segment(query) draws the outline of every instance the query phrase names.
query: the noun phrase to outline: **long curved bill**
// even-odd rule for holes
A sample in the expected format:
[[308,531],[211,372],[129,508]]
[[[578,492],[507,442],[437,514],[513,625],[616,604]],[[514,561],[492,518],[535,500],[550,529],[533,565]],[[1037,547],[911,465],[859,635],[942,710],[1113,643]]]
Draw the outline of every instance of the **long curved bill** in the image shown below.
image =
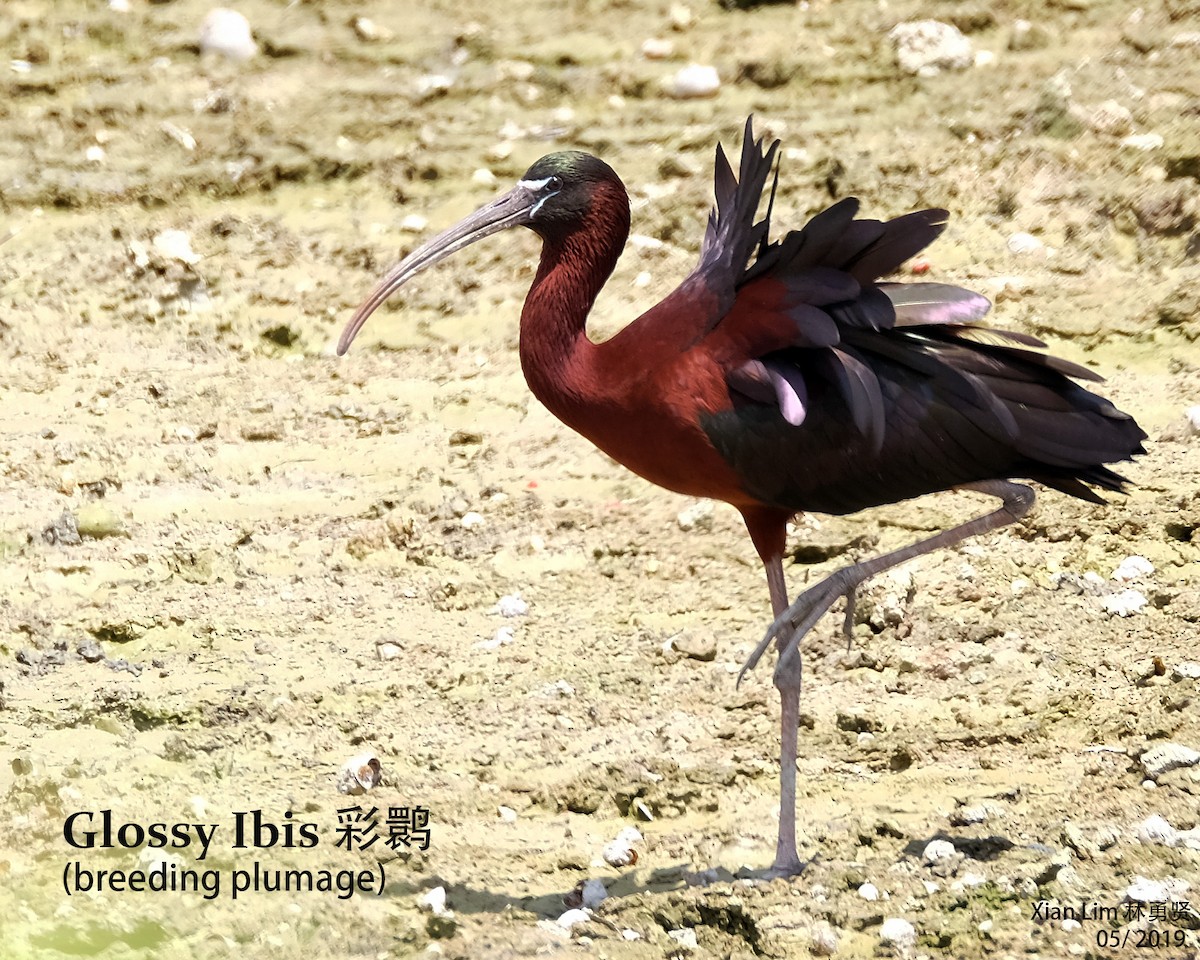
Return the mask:
[[508,228],[530,223],[532,211],[540,198],[536,191],[522,182],[509,191],[423,244],[392,268],[355,312],[341,334],[337,347],[337,355],[344,355],[359,332],[376,309],[413,276],[476,241]]

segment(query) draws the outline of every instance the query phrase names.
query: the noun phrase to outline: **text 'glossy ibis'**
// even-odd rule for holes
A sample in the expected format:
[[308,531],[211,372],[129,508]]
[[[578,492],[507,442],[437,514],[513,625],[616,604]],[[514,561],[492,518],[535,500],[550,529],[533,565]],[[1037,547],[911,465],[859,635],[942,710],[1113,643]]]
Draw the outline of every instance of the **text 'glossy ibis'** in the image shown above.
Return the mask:
[[[1036,351],[1045,345],[1031,336],[977,326],[991,304],[979,294],[941,283],[879,281],[942,233],[948,214],[928,209],[884,222],[856,218],[857,200],[845,198],[778,240],[769,239],[770,203],[763,219],[755,220],[779,144],[755,141],[748,120],[738,175],[717,146],[715,196],[696,268],[675,291],[602,344],[586,337],[586,317],[629,237],[630,206],[624,185],[608,164],[584,152],[558,152],[536,161],[511,190],[415,250],[392,269],[351,318],[337,345],[342,355],[373,311],[415,274],[479,239],[510,227],[527,226],[543,240],[540,263],[520,316],[520,360],[530,389],[557,417],[636,473],[673,492],[725,501],[739,510],[764,565],[775,619],[743,670],[753,668],[773,640],[779,652],[773,681],[781,696],[781,812],[773,873],[790,874],[801,869],[794,829],[802,637],[840,596],[852,611],[855,590],[865,579],[911,558],[1015,521],[1032,508],[1034,492],[1010,478],[1029,478],[1086,501],[1103,502],[1090,486],[1120,491],[1126,481],[1105,465],[1140,454],[1145,435],[1132,418],[1073,381],[1101,379],[1083,367]],[[788,521],[799,511],[845,514],[956,487],[1001,498],[997,510],[899,550],[840,569],[789,603],[782,563]]]

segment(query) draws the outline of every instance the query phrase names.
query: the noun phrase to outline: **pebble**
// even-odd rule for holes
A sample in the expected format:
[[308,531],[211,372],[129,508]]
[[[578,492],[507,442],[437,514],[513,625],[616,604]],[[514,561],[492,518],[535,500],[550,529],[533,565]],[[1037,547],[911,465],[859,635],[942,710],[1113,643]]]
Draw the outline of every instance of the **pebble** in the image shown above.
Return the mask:
[[502,646],[510,644],[514,641],[514,636],[512,628],[506,626],[498,629],[494,635],[489,639],[483,640],[475,644],[476,648],[487,650],[497,649]]
[[1126,136],[1120,141],[1121,145],[1128,148],[1146,152],[1161,149],[1164,145],[1164,139],[1162,135],[1155,133],[1147,133],[1143,134],[1133,134]]
[[668,39],[648,38],[641,44],[641,52],[643,57],[649,60],[658,60],[670,58],[674,53],[674,42]]
[[697,950],[699,946],[695,929],[690,928],[684,928],[668,930],[667,935],[685,949],[690,950]]
[[720,90],[721,82],[716,67],[696,64],[690,64],[677,72],[665,81],[665,89],[669,96],[678,99],[701,99],[715,97]]
[[1126,889],[1122,902],[1161,903],[1179,899],[1188,891],[1190,884],[1177,878],[1169,878],[1160,881],[1136,875],[1133,880]]
[[714,512],[714,506],[712,502],[706,500],[697,502],[679,512],[676,519],[680,529],[685,532],[696,530],[711,531]]
[[1139,555],[1132,555],[1123,559],[1113,571],[1111,575],[1111,579],[1124,583],[1132,582],[1144,576],[1148,576],[1154,573],[1155,569],[1152,563],[1144,557]]
[[80,507],[75,514],[75,528],[80,536],[95,539],[102,539],[110,537],[126,537],[128,533],[123,521],[118,514],[107,506],[99,503],[91,503]]
[[570,930],[574,925],[590,920],[590,915],[587,910],[580,908],[574,908],[566,911],[557,918],[556,922],[558,926],[565,930]]
[[896,25],[888,35],[895,50],[897,63],[904,72],[928,77],[936,75],[943,70],[960,70],[974,65],[975,55],[971,41],[955,26],[935,20],[907,21]]
[[507,806],[499,805],[498,810],[499,818],[506,823],[514,823],[518,818],[518,813],[512,808]]
[[1200,761],[1200,751],[1180,744],[1168,742],[1151,748],[1141,755],[1140,761],[1147,776],[1154,779],[1172,770],[1197,765]]
[[437,886],[426,892],[419,900],[419,906],[422,911],[441,916],[447,912],[447,892],[444,886]]
[[1028,255],[1040,253],[1044,254],[1046,248],[1044,243],[1032,234],[1025,232],[1018,232],[1011,235],[1007,241],[1007,249],[1015,255]]
[[867,901],[876,901],[880,899],[880,892],[874,883],[866,882],[861,885],[858,889],[858,895],[863,899]]
[[1088,125],[1093,131],[1111,135],[1122,135],[1128,133],[1133,123],[1132,113],[1125,107],[1118,102],[1110,99],[1096,106],[1087,118]]
[[880,930],[880,939],[885,943],[890,944],[902,951],[907,951],[915,947],[917,938],[915,927],[906,918],[892,917],[884,920]]
[[379,761],[372,753],[363,753],[349,759],[343,764],[336,783],[336,787],[340,793],[357,796],[365,793],[379,784],[382,778],[382,769]]
[[1191,434],[1200,434],[1200,405],[1194,405],[1186,409],[1185,414]]
[[1150,816],[1136,827],[1135,833],[1139,842],[1145,845],[1162,845],[1170,847],[1178,845],[1179,839],[1179,831],[1174,827],[1162,816],[1156,814]]
[[1109,595],[1103,599],[1102,604],[1103,610],[1111,615],[1123,617],[1131,616],[1141,611],[1147,603],[1147,598],[1140,591],[1130,589]]
[[600,879],[592,878],[583,883],[581,892],[583,908],[593,910],[601,904],[608,896],[606,887]]
[[215,8],[208,13],[201,24],[198,41],[201,53],[217,54],[235,62],[243,62],[252,58],[257,52],[257,45],[253,39],[250,25],[244,14],[225,8]]
[[192,250],[189,236],[184,230],[163,230],[152,238],[152,246],[163,257],[169,260],[175,260],[188,265],[193,265],[199,262],[202,258]]
[[355,16],[352,22],[353,29],[357,37],[364,42],[381,42],[391,40],[394,36],[391,30],[377,25],[372,19],[362,16]]
[[465,529],[470,529],[484,524],[485,520],[483,516],[477,512],[473,511],[469,511],[460,518],[460,525]]
[[528,604],[521,598],[519,594],[504,595],[498,601],[495,609],[501,616],[509,618],[521,616],[525,616],[528,612]]
[[412,233],[422,233],[428,228],[428,219],[422,215],[416,214],[411,214],[404,217],[399,224],[399,230]]
[[923,859],[926,864],[933,864],[953,858],[957,852],[952,842],[942,839],[934,839],[924,848]]
[[839,945],[839,938],[837,932],[827,920],[820,920],[812,926],[810,934],[811,939],[810,952],[816,956],[832,956],[837,952]]
[[95,640],[86,640],[79,643],[77,647],[77,652],[79,656],[87,662],[92,663],[98,662],[105,659],[105,655],[100,645]]
[[690,7],[685,4],[677,3],[671,6],[669,13],[669,17],[672,27],[677,30],[684,30],[691,26],[694,21],[695,16]]
[[985,823],[993,817],[999,816],[1004,813],[1004,808],[999,804],[989,801],[967,807],[961,807],[953,811],[949,817],[949,822],[956,826],[965,826]]
[[376,651],[378,659],[382,661],[388,661],[398,658],[403,652],[402,647],[398,644],[392,641],[378,641],[376,644]]
[[1184,661],[1174,666],[1172,672],[1172,679],[1180,680],[1189,679],[1200,679],[1200,662],[1188,661]]

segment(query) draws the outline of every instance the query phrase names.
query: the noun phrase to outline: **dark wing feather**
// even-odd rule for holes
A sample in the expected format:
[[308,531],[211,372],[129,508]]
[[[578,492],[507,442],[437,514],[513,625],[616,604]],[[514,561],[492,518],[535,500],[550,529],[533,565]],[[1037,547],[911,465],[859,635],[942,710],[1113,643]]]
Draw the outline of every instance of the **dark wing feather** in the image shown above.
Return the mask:
[[[859,201],[848,197],[815,215],[803,228],[770,241],[770,215],[754,220],[779,145],[755,141],[748,121],[737,175],[718,147],[714,185],[717,205],[710,216],[699,265],[679,292],[691,296],[703,327],[699,337],[725,370],[731,406],[700,418],[711,441],[742,478],[746,491],[766,504],[787,509],[843,513],[986,479],[1029,476],[1083,499],[1099,500],[1086,484],[1119,491],[1124,480],[1104,465],[1141,453],[1145,435],[1131,418],[1069,379],[1099,379],[1087,368],[1027,348],[1045,346],[1033,336],[976,326],[991,307],[986,297],[945,283],[877,283],[936,238],[945,228],[948,212],[932,208],[887,221],[855,220]],[[702,283],[707,298],[696,298],[694,283]]]

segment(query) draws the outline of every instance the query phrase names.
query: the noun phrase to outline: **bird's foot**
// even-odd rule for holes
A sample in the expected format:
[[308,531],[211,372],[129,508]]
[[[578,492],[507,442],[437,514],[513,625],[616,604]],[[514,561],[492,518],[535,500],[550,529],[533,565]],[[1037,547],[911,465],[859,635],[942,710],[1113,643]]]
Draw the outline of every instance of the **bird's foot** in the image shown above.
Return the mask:
[[776,673],[786,672],[797,667],[800,641],[838,598],[853,593],[855,585],[844,583],[834,574],[800,594],[795,601],[774,620],[740,671],[737,680],[739,684],[746,673],[756,666],[773,641],[778,639],[780,650]]
[[775,863],[769,868],[756,875],[763,880],[771,880],[799,876],[808,864],[808,861],[801,861],[798,856],[793,856],[782,860],[777,856]]

